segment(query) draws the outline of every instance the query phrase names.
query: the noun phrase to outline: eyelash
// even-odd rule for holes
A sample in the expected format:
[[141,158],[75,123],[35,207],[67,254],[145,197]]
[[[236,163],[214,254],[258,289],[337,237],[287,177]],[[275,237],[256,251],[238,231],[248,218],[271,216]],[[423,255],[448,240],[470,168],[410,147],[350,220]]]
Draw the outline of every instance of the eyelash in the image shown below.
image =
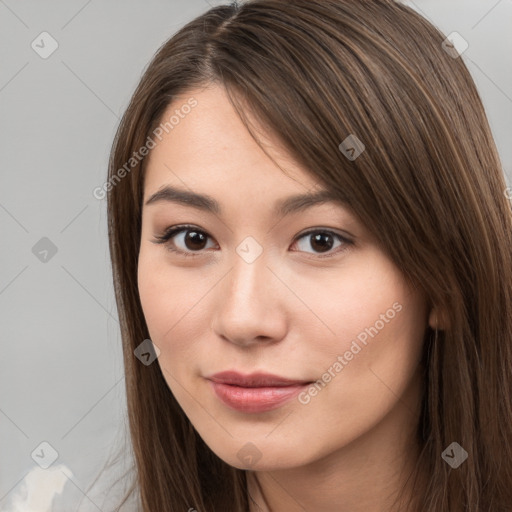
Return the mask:
[[[191,225],[181,225],[168,227],[163,234],[155,237],[154,243],[166,245],[169,251],[188,257],[196,257],[202,255],[202,251],[192,252],[186,252],[171,246],[169,242],[172,237],[184,231],[193,230],[201,233],[211,238],[205,231],[199,229],[195,226]],[[328,258],[336,255],[349,249],[354,243],[345,237],[333,231],[326,229],[320,229],[316,228],[307,231],[298,236],[295,240],[298,240],[312,234],[321,233],[326,233],[332,235],[345,244],[333,253],[325,254],[318,254],[316,258]]]

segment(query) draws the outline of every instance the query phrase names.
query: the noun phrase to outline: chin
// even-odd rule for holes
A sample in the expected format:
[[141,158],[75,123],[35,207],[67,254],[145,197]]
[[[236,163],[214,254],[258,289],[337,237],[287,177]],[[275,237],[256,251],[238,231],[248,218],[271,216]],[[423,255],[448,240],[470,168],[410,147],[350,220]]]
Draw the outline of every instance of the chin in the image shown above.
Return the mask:
[[289,446],[283,446],[282,442],[276,439],[275,443],[263,439],[260,443],[258,440],[242,442],[234,440],[230,447],[224,446],[219,450],[213,445],[209,445],[213,452],[226,463],[231,466],[242,470],[261,471],[273,471],[289,469],[307,464],[309,457],[305,457],[305,453],[297,453],[297,445],[293,443]]

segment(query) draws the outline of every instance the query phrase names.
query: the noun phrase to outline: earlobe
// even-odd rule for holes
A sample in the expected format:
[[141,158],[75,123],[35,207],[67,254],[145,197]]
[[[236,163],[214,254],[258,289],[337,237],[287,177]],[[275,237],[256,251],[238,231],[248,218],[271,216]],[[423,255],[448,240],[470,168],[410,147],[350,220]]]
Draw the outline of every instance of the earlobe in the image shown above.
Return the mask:
[[437,308],[432,308],[430,312],[428,322],[431,329],[436,330],[445,330],[447,326],[447,321],[446,323],[445,315],[441,312],[439,312]]

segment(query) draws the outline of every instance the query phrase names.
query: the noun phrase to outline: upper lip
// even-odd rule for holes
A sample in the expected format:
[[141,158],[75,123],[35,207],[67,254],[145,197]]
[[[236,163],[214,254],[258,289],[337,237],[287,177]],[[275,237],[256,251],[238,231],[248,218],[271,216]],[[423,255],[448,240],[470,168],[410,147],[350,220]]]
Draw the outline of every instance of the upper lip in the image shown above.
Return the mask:
[[310,383],[312,381],[302,380],[290,379],[268,373],[258,372],[244,375],[235,371],[226,371],[222,372],[216,373],[207,378],[214,382],[243,387],[280,387],[298,385],[302,385]]

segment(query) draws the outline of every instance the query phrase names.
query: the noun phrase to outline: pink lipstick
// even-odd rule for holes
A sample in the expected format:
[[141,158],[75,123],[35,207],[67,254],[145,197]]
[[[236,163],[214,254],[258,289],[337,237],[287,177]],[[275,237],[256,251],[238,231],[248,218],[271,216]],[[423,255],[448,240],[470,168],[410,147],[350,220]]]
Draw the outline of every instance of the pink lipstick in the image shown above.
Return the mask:
[[255,373],[244,375],[234,371],[225,371],[207,377],[217,397],[226,405],[231,408],[242,412],[251,413],[265,412],[278,408],[304,390],[312,381],[294,380],[266,373]]

